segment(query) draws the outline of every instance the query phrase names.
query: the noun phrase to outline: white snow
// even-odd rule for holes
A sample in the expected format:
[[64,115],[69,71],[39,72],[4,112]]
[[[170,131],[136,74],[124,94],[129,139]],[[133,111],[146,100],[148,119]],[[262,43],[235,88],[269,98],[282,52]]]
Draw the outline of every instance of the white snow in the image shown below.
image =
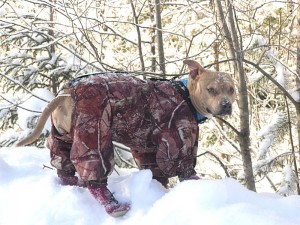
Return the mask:
[[295,90],[297,91],[294,91],[290,93],[294,100],[299,102],[300,100],[300,96],[299,91]]
[[64,71],[75,70],[79,68],[84,68],[86,65],[86,63],[84,62],[79,58],[74,55],[70,54],[67,58],[66,60],[66,64],[64,66]]
[[280,112],[275,113],[271,119],[271,120],[268,125],[262,128],[258,133],[258,137],[263,138],[261,137],[265,137],[269,135],[273,132],[277,130],[279,126],[286,123],[287,119],[286,113],[284,112],[278,111]]
[[85,188],[66,186],[61,186],[58,182],[55,171],[47,168],[43,169],[43,165],[49,166],[49,150],[32,147],[24,147],[20,148],[0,148],[0,225],[7,225],[54,225],[94,225],[98,224],[123,225],[197,225],[201,224],[214,225],[300,225],[300,196],[283,197],[268,193],[260,194],[249,191],[236,181],[232,179],[214,180],[201,180],[187,181],[177,184],[174,188],[167,190],[156,181],[152,179],[152,173],[148,170],[138,171],[134,169],[117,169],[120,175],[114,172],[109,178],[109,188],[114,192],[117,199],[121,201],[131,201],[132,209],[122,218],[113,218],[107,215],[101,205],[97,203]]
[[290,194],[290,190],[295,190],[296,188],[297,180],[296,176],[291,167],[288,163],[284,168],[283,171],[283,175],[284,182],[282,182],[283,184],[278,191],[278,193]]
[[[36,124],[31,124],[31,120],[36,116],[40,114],[36,112],[42,112],[44,108],[49,103],[35,97],[30,94],[23,98],[26,100],[20,105],[25,108],[24,109],[20,108],[18,108],[18,124],[23,131],[25,131],[20,135],[23,136],[27,136],[31,131],[35,125]],[[37,96],[39,96],[43,99],[50,101],[55,97],[53,95],[49,90],[45,89],[35,89],[32,93]],[[48,119],[43,130],[43,134],[44,133],[51,128],[51,123],[50,119]]]
[[7,12],[6,7],[0,7],[0,16],[3,17],[7,14]]
[[273,134],[269,134],[265,136],[264,137],[260,143],[259,145],[258,152],[258,156],[259,160],[261,158],[265,158],[267,151],[274,141],[274,136]]
[[284,70],[282,64],[281,65],[278,61],[276,64],[275,62],[275,69],[277,74],[276,79],[277,82],[283,87],[285,87],[285,83],[286,83],[284,74]]
[[255,84],[253,83],[257,82],[263,78],[265,76],[261,73],[257,73],[259,72],[255,73],[254,73],[249,76],[249,83],[251,84]]

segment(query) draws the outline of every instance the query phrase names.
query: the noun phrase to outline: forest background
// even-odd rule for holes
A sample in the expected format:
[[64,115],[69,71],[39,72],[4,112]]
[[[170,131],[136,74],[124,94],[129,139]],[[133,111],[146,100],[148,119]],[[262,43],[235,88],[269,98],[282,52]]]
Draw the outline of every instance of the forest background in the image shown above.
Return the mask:
[[[185,75],[187,71],[182,62],[185,59],[194,59],[208,69],[230,72],[236,83],[238,99],[231,117],[222,118],[214,118],[200,125],[199,157],[196,169],[201,178],[212,179],[232,177],[238,180],[251,190],[276,192],[284,196],[296,194],[300,194],[299,181],[300,106],[299,87],[300,57],[300,9],[298,1],[288,0],[281,1],[265,0],[256,1],[238,0],[175,0],[171,1],[147,0],[22,0],[0,0],[0,7],[0,130],[0,146],[10,146],[28,134],[33,128],[42,109],[57,92],[61,84],[72,78],[88,73],[103,71],[125,71],[138,73],[141,78],[155,77],[168,79]],[[42,147],[49,130],[49,125],[35,145]],[[120,152],[118,147],[119,163],[125,166],[131,166]]]

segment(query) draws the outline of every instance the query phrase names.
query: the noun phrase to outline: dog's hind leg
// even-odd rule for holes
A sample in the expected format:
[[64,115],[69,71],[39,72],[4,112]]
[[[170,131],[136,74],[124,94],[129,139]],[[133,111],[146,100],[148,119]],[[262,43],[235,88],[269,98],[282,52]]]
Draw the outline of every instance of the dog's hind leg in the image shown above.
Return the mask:
[[78,177],[75,176],[75,168],[70,159],[70,153],[72,145],[72,141],[63,140],[66,138],[65,137],[59,134],[54,126],[52,125],[51,133],[50,134],[47,140],[47,147],[50,149],[51,165],[57,169],[57,174],[60,179],[60,183],[63,185],[82,186],[84,186],[77,181],[79,181]]

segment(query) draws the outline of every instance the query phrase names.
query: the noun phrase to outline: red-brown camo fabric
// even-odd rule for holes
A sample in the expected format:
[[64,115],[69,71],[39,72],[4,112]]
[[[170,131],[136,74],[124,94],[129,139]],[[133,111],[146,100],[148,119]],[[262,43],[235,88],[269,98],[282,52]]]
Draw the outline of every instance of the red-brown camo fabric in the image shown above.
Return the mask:
[[[169,81],[161,81],[141,80],[132,76],[120,73],[105,73],[91,75],[74,80],[64,87],[69,89],[74,102],[71,135],[73,142],[70,152],[70,159],[82,179],[86,181],[96,180],[100,181],[112,172],[114,165],[114,155],[112,141],[121,143],[131,148],[132,153],[141,169],[148,168],[152,170],[154,178],[160,179],[174,176],[187,177],[194,174],[195,158],[197,152],[198,124],[192,112],[183,98]],[[51,164],[57,168],[64,169],[60,164],[69,159],[64,152],[67,150],[58,146],[54,140],[61,142],[62,138],[52,132],[49,138],[48,145],[51,150]],[[71,166],[65,165],[67,169]]]

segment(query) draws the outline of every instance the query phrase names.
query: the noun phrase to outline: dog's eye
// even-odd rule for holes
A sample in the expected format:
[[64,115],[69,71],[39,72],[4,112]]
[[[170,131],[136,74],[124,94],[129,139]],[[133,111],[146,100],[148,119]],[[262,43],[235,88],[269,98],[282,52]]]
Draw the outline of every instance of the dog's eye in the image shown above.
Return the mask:
[[232,95],[233,94],[235,90],[234,89],[233,87],[230,87],[229,91]]
[[216,94],[216,90],[213,88],[209,88],[207,89],[209,93],[215,95]]

